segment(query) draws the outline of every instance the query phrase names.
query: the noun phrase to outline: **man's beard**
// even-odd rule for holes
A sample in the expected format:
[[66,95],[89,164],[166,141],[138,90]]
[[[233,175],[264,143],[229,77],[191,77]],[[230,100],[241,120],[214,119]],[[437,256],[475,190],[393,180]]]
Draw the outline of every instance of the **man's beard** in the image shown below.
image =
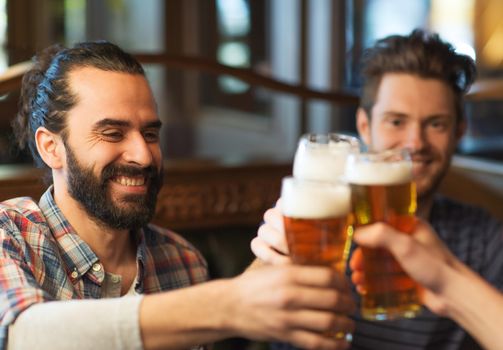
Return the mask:
[[[162,167],[160,172],[153,166],[143,168],[132,166],[109,164],[103,169],[99,177],[95,176],[92,168],[81,167],[71,149],[67,145],[68,183],[68,190],[70,195],[81,204],[84,209],[93,220],[100,225],[115,229],[137,229],[147,224],[152,218],[155,212],[157,196],[163,182]],[[125,195],[120,198],[111,198],[108,189],[108,184],[114,177],[119,175],[135,177],[144,176],[148,191],[144,194],[131,194]]]

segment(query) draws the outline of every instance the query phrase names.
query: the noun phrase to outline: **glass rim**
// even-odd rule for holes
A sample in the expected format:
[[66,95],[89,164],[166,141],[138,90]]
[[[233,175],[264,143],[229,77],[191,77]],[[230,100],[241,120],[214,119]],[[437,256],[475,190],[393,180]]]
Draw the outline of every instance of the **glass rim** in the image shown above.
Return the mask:
[[370,161],[390,162],[412,161],[411,150],[407,148],[395,148],[393,149],[388,149],[380,151],[370,150],[364,152],[349,154],[347,159],[348,163],[356,160],[365,161],[363,160]]
[[306,133],[301,136],[299,140],[299,144],[305,143],[310,144],[319,144],[323,145],[326,144],[328,145],[331,141],[348,143],[350,146],[360,148],[360,140],[355,136],[339,133]]

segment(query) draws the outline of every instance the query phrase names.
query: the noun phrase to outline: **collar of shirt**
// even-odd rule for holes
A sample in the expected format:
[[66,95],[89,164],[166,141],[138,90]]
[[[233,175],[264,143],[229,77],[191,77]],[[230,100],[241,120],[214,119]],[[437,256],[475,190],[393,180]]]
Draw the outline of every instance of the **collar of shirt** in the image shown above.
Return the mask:
[[[105,276],[105,272],[103,267],[99,261],[98,257],[84,240],[79,236],[65,217],[55,202],[53,195],[53,188],[51,185],[40,199],[39,206],[46,218],[49,230],[56,241],[65,265],[67,269],[67,274],[75,285],[86,273],[93,282],[101,286]],[[143,288],[142,283],[144,272],[144,265],[146,254],[144,231],[141,229],[130,233],[137,237],[138,246],[137,251],[137,263],[138,273],[137,284],[135,288],[140,294]]]

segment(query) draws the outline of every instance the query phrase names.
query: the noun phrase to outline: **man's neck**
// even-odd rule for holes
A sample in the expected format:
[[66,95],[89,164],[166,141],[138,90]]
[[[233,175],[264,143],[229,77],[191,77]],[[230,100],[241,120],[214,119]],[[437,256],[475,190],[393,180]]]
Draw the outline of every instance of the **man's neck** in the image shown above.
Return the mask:
[[125,265],[132,265],[132,261],[136,261],[136,243],[128,230],[121,230],[115,229],[99,224],[93,219],[89,215],[75,199],[69,195],[67,190],[54,186],[54,198],[56,203],[65,217],[82,240],[87,243],[100,260],[108,272],[117,273],[121,273]]

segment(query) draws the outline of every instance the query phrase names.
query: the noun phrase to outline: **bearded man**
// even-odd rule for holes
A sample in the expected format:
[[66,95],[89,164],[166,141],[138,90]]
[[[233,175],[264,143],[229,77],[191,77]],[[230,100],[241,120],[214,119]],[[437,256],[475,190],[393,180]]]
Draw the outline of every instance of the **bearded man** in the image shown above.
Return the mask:
[[38,165],[48,168],[51,184],[38,203],[30,198],[16,198],[0,203],[0,349],[200,349],[205,344],[228,337],[245,337],[257,340],[277,340],[291,342],[303,348],[340,349],[347,347],[346,340],[323,336],[328,331],[352,332],[353,322],[344,315],[354,308],[347,283],[327,268],[309,267],[273,267],[245,273],[235,278],[204,283],[208,278],[206,262],[195,248],[174,232],[149,224],[154,213],[157,194],[162,184],[162,158],[159,141],[160,122],[153,95],[142,67],[133,57],[109,42],[79,43],[70,49],[54,45],[36,57],[35,65],[23,78],[20,109],[14,126],[20,146],[28,145]]

